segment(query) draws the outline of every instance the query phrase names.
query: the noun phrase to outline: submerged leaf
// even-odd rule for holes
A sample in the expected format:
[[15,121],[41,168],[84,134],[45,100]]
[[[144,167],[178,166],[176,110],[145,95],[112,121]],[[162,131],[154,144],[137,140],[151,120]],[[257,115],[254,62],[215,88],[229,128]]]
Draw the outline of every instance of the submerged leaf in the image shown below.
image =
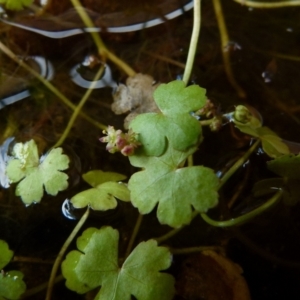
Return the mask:
[[190,222],[192,217],[192,208],[200,212],[205,212],[216,205],[218,200],[218,195],[217,191],[218,185],[218,179],[212,170],[202,166],[184,167],[180,167],[190,153],[177,151],[169,147],[163,155],[158,157],[138,156],[134,156],[130,157],[131,165],[145,169],[133,174],[129,181],[128,186],[131,192],[131,200],[133,205],[138,208],[140,213],[146,214],[152,211],[158,203],[157,216],[161,224],[166,224],[173,227],[179,227]]
[[97,287],[102,286],[95,299],[100,300],[131,300],[131,295],[140,300],[151,300],[156,299],[165,300],[172,299],[174,292],[174,280],[172,276],[168,274],[159,272],[168,268],[171,263],[171,255],[167,248],[163,247],[158,247],[156,241],[152,240],[140,243],[127,258],[120,268],[118,264],[118,243],[119,235],[117,231],[110,227],[104,227],[100,229],[92,228],[85,230],[81,237],[77,238],[77,246],[79,251],[71,251],[62,264],[62,270],[63,276],[67,279],[66,286],[70,289],[79,293],[84,293]]
[[283,202],[287,205],[295,205],[300,199],[300,155],[289,154],[281,156],[271,161],[267,162],[268,169],[281,177],[282,178],[272,178],[261,181],[255,184],[254,191],[255,195],[258,196],[263,195],[269,192],[272,192],[279,189],[283,189]]
[[205,90],[196,85],[186,87],[183,81],[176,80],[166,84],[162,84],[154,91],[154,98],[162,113],[148,113],[139,115],[131,122],[129,127],[138,135],[138,139],[143,146],[143,150],[146,155],[159,156],[166,150],[167,138],[171,147],[177,150],[184,151],[200,142],[201,138],[201,125],[190,113],[198,110],[206,104]]
[[4,240],[0,240],[0,270],[2,270],[9,262],[12,259],[13,255],[13,251],[9,249],[9,247],[7,243]]
[[92,170],[82,175],[82,178],[89,184],[93,187],[95,187],[105,182],[112,181],[116,181],[114,182],[120,181],[126,179],[126,177],[125,175],[113,172],[105,172],[101,170]]
[[65,190],[68,186],[68,175],[60,171],[68,169],[69,160],[68,156],[63,154],[61,148],[52,149],[48,154],[43,156],[39,159],[37,146],[33,140],[32,140],[24,144],[22,143],[17,143],[14,147],[13,154],[15,159],[10,160],[7,166],[6,172],[11,182],[17,182],[23,180],[17,185],[16,192],[16,196],[21,196],[22,200],[25,204],[30,204],[34,202],[39,202],[43,196],[43,187],[45,187],[46,192],[51,195],[55,195],[60,191]]
[[285,155],[268,162],[267,164],[268,168],[279,176],[291,179],[299,179],[300,181],[300,155],[296,155],[288,154],[290,155]]
[[296,204],[300,199],[299,194],[300,196],[300,180],[296,179],[278,178],[270,178],[259,181],[255,184],[253,189],[254,197],[258,197],[270,194],[275,192],[282,188],[283,192],[282,195],[283,203],[286,205],[291,206]]

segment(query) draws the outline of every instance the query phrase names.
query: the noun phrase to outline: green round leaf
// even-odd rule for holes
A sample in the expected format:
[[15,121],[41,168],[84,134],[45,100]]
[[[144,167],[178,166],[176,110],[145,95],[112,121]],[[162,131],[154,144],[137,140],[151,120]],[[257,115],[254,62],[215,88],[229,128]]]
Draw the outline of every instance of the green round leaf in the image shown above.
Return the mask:
[[85,191],[79,193],[70,199],[72,203],[75,208],[82,208],[88,206],[95,210],[105,211],[109,209],[113,209],[117,206],[117,202],[115,197],[123,201],[130,201],[130,193],[126,185],[122,183],[112,182],[106,182],[99,185],[95,188],[89,189]]

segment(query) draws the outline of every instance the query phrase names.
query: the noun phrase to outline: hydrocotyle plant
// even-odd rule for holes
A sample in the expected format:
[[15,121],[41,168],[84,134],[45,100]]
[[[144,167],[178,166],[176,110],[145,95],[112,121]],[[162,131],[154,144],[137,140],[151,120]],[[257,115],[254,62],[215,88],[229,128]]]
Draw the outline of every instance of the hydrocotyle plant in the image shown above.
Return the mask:
[[[128,134],[109,126],[103,132],[107,135],[99,139],[107,144],[107,150],[112,153],[119,152],[128,157],[130,164],[140,169],[129,177],[128,184],[123,182],[127,177],[117,173],[94,170],[82,175],[83,179],[93,187],[72,196],[70,201],[75,208],[88,208],[86,212],[62,248],[54,265],[46,299],[50,299],[53,279],[67,248],[87,218],[90,209],[104,211],[117,208],[118,200],[131,203],[140,213],[125,251],[119,253],[120,236],[118,231],[110,226],[86,229],[77,240],[77,249],[69,252],[62,263],[62,273],[66,280],[66,286],[73,291],[83,294],[100,287],[94,299],[131,299],[133,295],[137,299],[172,299],[175,292],[175,277],[165,272],[172,264],[172,250],[158,244],[175,234],[199,215],[209,224],[222,227],[238,225],[263,212],[279,201],[290,186],[286,183],[299,179],[299,175],[290,170],[291,164],[298,163],[298,156],[291,155],[288,146],[272,131],[266,127],[244,106],[237,106],[234,112],[220,116],[214,114],[210,120],[202,119],[202,115],[211,116],[204,89],[196,85],[188,85],[200,28],[200,1],[195,1],[195,22],[187,67],[182,81],[176,80],[159,86],[155,91],[153,97],[160,111],[140,114],[129,125]],[[265,204],[242,216],[223,221],[210,220],[207,212],[218,204],[218,191],[240,166],[244,164],[261,142],[265,152],[274,160],[269,163],[269,168],[282,177],[282,181],[277,181],[276,191]],[[57,145],[61,145],[63,140],[59,141],[54,148],[40,157],[36,143],[32,140],[25,143],[17,143],[7,158],[6,174],[11,183],[18,183],[16,193],[26,205],[41,201],[45,190],[49,194],[54,196],[68,187],[68,175],[63,172],[69,167],[69,159]],[[212,127],[217,128],[223,118],[232,121],[239,130],[257,140],[241,158],[220,179],[211,168],[193,164],[192,156],[201,146],[203,139],[202,126],[218,123]],[[142,215],[148,214],[155,209],[158,222],[172,227],[171,231],[164,236],[143,241],[135,245],[135,241],[142,219]],[[0,295],[6,298],[17,299],[24,291],[25,287],[20,273],[6,273],[17,277],[18,287],[13,295],[6,294],[11,285],[11,279],[5,279],[5,274],[0,279]],[[2,268],[7,264],[12,255],[4,241],[0,246]],[[266,185],[257,185],[255,189],[257,195],[266,194]]]

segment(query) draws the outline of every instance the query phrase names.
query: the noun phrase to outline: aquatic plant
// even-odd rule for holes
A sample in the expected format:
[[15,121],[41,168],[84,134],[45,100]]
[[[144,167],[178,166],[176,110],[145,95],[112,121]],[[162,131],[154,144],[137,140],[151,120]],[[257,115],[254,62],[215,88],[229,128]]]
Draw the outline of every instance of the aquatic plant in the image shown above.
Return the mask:
[[[294,166],[299,164],[299,156],[292,154],[284,141],[252,114],[246,106],[239,105],[230,113],[224,114],[216,113],[213,106],[206,98],[205,90],[197,85],[188,85],[200,28],[200,1],[195,1],[195,23],[188,60],[183,79],[159,85],[155,91],[153,97],[160,111],[140,114],[132,120],[127,133],[113,127],[95,123],[98,128],[104,129],[104,135],[99,141],[107,144],[106,149],[111,153],[119,152],[128,157],[130,164],[140,170],[132,174],[127,183],[123,182],[127,176],[113,172],[94,170],[82,175],[84,181],[93,187],[71,196],[70,201],[74,208],[88,208],[72,233],[63,246],[54,264],[48,286],[47,299],[51,299],[51,293],[57,269],[61,266],[66,285],[70,290],[83,294],[99,288],[94,299],[129,299],[133,296],[137,299],[172,299],[175,292],[175,278],[165,271],[171,266],[173,250],[159,244],[178,233],[184,226],[188,226],[195,217],[200,215],[209,225],[223,227],[240,225],[263,213],[282,199],[288,204],[294,204],[299,193],[298,185],[300,177]],[[9,139],[2,147],[5,151],[2,156],[6,164],[5,171],[10,183],[17,183],[16,193],[26,205],[41,201],[45,191],[52,196],[68,188],[68,175],[62,171],[67,170],[70,160],[61,147],[89,95],[87,91],[77,108],[61,95],[60,97],[74,112],[65,131],[52,148],[40,157],[37,145],[33,140],[23,143],[16,143],[11,153],[7,155]],[[260,144],[267,155],[272,159],[268,164],[268,168],[281,177],[257,183],[254,188],[255,196],[272,195],[262,205],[240,216],[226,220],[214,220],[209,215],[209,210],[218,205],[218,192],[233,175],[249,158]],[[215,132],[222,124],[223,120],[229,121],[251,140],[249,150],[230,167],[222,176],[218,177],[212,169],[201,165],[194,165],[192,156],[201,146],[203,139],[203,126],[210,125]],[[119,200],[131,203],[140,213],[125,251],[118,253],[120,239],[118,231],[110,226],[92,227],[85,230],[77,239],[77,250],[72,250],[64,257],[66,250],[81,228],[88,217],[90,209],[97,211],[105,211],[117,208]],[[135,244],[142,220],[142,216],[151,213],[155,208],[158,222],[173,228],[167,234]],[[17,271],[1,272],[0,283],[0,296],[9,299],[18,299],[25,289],[22,274]],[[126,64],[118,60],[104,45],[98,36],[93,35],[102,59],[110,59],[132,76],[133,72]],[[12,253],[4,241],[0,241],[0,270],[11,260]],[[91,21],[82,11],[82,18],[87,23]],[[96,76],[100,77],[104,69],[103,65]],[[14,290],[14,294],[9,294],[7,290]]]

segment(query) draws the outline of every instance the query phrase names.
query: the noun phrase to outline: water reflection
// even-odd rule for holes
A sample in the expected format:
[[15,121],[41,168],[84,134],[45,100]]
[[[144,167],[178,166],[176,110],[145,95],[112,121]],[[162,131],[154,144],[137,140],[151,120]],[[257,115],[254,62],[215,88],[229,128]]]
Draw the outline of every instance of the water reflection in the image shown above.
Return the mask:
[[275,76],[277,72],[278,66],[277,68],[277,63],[276,59],[272,59],[268,65],[267,66],[263,73],[262,71],[262,76],[265,82],[265,83],[269,83],[273,81]]
[[[98,70],[97,66],[101,64],[101,62],[95,62],[95,56],[89,55],[85,57],[82,63],[77,64],[71,68],[70,73],[69,73],[72,81],[79,86],[88,89],[91,87],[95,73],[93,69],[97,69]],[[6,106],[31,96],[31,94],[28,89],[22,90],[22,87],[11,84],[11,88],[6,88],[7,91],[0,93],[0,110]],[[50,81],[54,78],[55,72],[53,65],[50,61],[45,58],[41,56],[31,56],[23,60],[32,65],[32,62],[35,63],[34,69],[38,71],[41,76]],[[114,89],[117,87],[117,83],[113,80],[111,70],[109,66],[105,64],[105,70],[102,78],[97,81],[95,85],[93,85],[93,89],[97,89],[105,87],[110,87]],[[7,80],[2,81],[0,86],[10,86],[7,82],[13,79],[11,76],[7,76]]]
[[[89,78],[85,78],[85,75],[91,75],[90,58],[88,55],[82,63],[76,65],[71,69],[70,74],[72,81],[78,85],[79,86],[85,88],[90,88],[92,82]],[[106,64],[103,76],[93,85],[93,88],[97,89],[105,87],[112,87],[113,89],[117,87],[117,83],[113,80],[110,67]]]
[[[6,87],[0,93],[0,109],[4,108],[5,106],[10,105],[18,101],[26,98],[31,95],[28,89],[23,89],[19,85],[15,83],[14,79],[17,79],[17,77],[6,75],[6,77],[1,83],[1,87]],[[49,81],[53,79],[55,73],[54,68],[51,62],[44,57],[40,56],[30,56],[26,57],[19,57],[23,60],[35,70],[43,77]]]
[[9,148],[14,139],[14,137],[10,137],[5,140],[5,142],[0,147],[0,184],[3,188],[7,188],[10,186],[10,182],[6,174],[6,166],[10,158],[10,157],[8,154]]
[[181,5],[180,1],[174,0],[170,0],[159,3],[155,9],[162,14],[157,18],[157,14],[141,12],[129,13],[122,11],[108,13],[103,15],[85,8],[85,10],[96,25],[93,27],[85,27],[78,15],[77,11],[73,8],[59,16],[45,16],[32,18],[32,13],[29,17],[16,20],[8,18],[4,10],[0,11],[0,21],[9,25],[33,32],[54,39],[60,39],[80,34],[94,32],[99,32],[103,31],[113,33],[117,33],[132,32],[159,25],[163,23],[167,20],[173,19],[181,15],[193,7],[193,1],[183,1],[184,4]]
[[66,199],[63,203],[61,208],[62,210],[63,215],[67,218],[71,220],[77,220],[78,218],[75,214],[76,209],[73,206],[70,200],[68,199]]

